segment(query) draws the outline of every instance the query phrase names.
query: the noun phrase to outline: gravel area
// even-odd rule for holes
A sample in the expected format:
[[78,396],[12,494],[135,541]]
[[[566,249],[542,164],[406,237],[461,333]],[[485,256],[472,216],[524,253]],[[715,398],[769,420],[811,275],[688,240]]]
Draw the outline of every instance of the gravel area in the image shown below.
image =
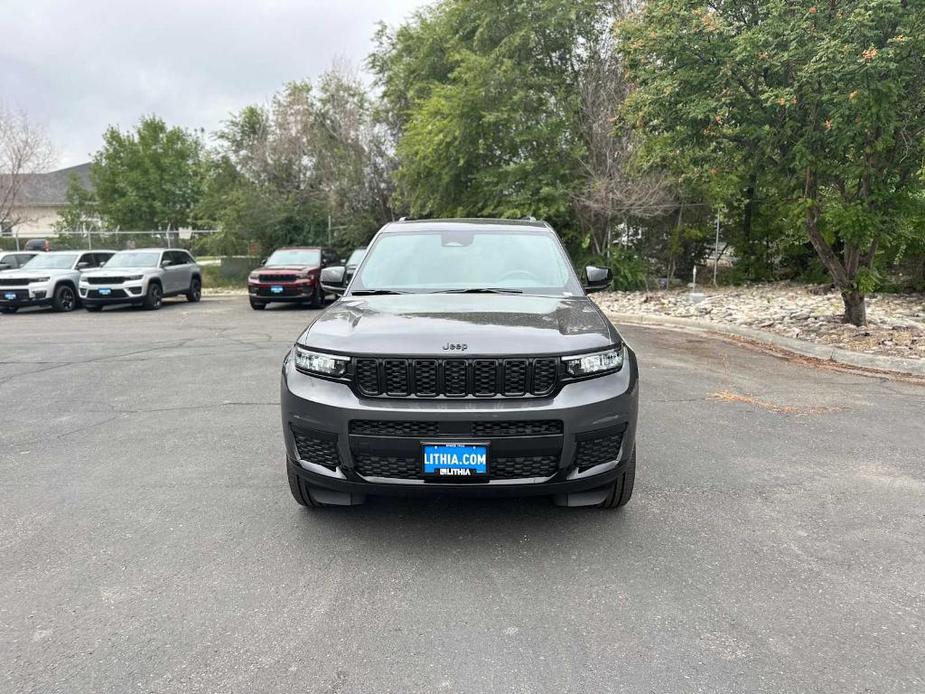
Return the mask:
[[616,292],[595,295],[595,299],[607,313],[658,315],[699,319],[720,324],[742,326],[827,345],[833,345],[858,352],[897,357],[925,359],[925,295],[873,295],[868,298],[868,326],[860,328],[840,322],[843,306],[840,296],[836,292],[818,293],[808,286],[785,283],[703,289],[704,297],[699,303],[692,300],[689,289],[653,292]]

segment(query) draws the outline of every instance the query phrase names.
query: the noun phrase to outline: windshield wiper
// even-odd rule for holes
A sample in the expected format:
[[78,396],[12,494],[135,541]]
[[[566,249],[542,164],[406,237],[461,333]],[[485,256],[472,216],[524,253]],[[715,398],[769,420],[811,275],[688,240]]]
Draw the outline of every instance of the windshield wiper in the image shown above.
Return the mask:
[[523,291],[518,289],[503,288],[485,287],[481,287],[477,288],[451,289],[437,291],[432,293],[447,294],[453,293],[464,294],[523,294]]
[[358,289],[350,292],[350,295],[357,296],[389,295],[394,295],[407,294],[407,292],[385,289]]

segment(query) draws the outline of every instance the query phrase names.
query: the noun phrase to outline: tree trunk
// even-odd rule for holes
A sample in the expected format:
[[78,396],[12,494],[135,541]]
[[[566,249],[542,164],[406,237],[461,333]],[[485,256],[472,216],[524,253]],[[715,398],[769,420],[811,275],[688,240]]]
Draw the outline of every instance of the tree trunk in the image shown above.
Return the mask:
[[[857,270],[861,260],[854,249],[849,249],[851,275],[818,229],[817,191],[815,178],[811,169],[807,167],[805,175],[805,186],[804,197],[810,203],[807,207],[805,225],[809,238],[821,261],[831,275],[835,285],[841,293],[845,307],[843,322],[861,326],[866,325],[866,314],[865,295],[856,289]],[[871,266],[876,250],[876,244],[873,244],[869,252],[863,259],[867,267]]]
[[866,303],[864,294],[855,290],[843,290],[841,294],[844,302],[845,310],[843,318],[843,322],[855,325],[860,327],[866,325]]

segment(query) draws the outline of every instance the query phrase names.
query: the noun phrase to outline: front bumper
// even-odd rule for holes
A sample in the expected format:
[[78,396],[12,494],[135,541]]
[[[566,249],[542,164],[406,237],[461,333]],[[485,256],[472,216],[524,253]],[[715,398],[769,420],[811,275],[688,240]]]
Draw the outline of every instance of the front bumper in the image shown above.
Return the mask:
[[[119,284],[106,285],[88,284],[81,284],[79,288],[80,299],[83,304],[92,306],[131,303],[139,303],[144,300],[145,288],[142,280]],[[110,294],[101,294],[99,290],[108,290]]]
[[[281,409],[288,470],[314,487],[346,494],[504,496],[559,495],[578,493],[607,486],[621,475],[634,451],[638,400],[638,373],[635,356],[631,350],[621,372],[564,385],[555,396],[546,398],[388,399],[359,397],[345,384],[309,376],[296,371],[289,357],[284,361],[281,386]],[[424,479],[419,474],[424,441],[453,443],[482,442],[489,446],[490,478],[486,481],[443,482]],[[591,449],[597,452],[593,459],[586,455]]]
[[[53,300],[53,296],[47,284],[33,284],[26,287],[0,287],[0,307],[22,307],[50,305]],[[13,298],[8,298],[8,295],[14,295]]]
[[[249,298],[263,302],[301,302],[311,299],[315,291],[315,284],[306,282],[293,283],[263,284],[248,283]],[[282,292],[273,292],[272,287],[280,287]]]

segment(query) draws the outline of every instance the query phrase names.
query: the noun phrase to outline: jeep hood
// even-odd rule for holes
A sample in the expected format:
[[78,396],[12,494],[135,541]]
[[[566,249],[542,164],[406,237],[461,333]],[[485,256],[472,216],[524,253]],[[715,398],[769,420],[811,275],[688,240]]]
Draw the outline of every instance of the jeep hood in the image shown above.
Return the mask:
[[[421,356],[485,356],[559,354],[603,349],[621,340],[618,333],[588,297],[544,297],[521,295],[410,294],[394,296],[346,297],[339,300],[319,316],[300,336],[299,343],[316,349],[353,354]],[[448,345],[466,345],[466,350],[444,349]]]
[[0,272],[0,277],[7,279],[14,279],[40,277],[45,276],[50,277],[54,277],[71,274],[78,272],[72,269],[39,269],[17,268],[19,269],[8,270]]

